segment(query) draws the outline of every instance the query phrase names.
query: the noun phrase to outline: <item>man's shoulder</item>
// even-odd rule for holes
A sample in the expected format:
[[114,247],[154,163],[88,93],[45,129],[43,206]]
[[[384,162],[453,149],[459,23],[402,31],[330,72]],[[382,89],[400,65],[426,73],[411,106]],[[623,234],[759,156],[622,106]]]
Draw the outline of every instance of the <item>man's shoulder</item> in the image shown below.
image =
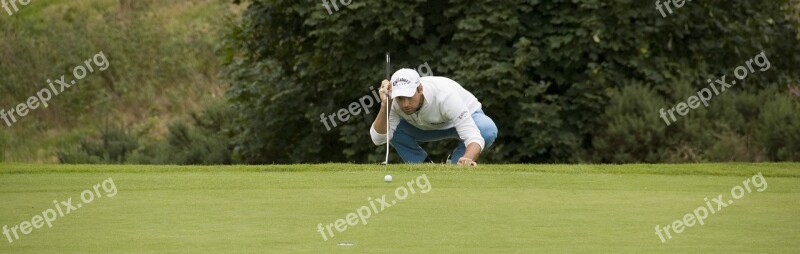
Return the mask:
[[438,76],[427,76],[420,78],[424,88],[426,88],[438,94],[456,93],[463,88],[460,84],[450,78]]
[[450,108],[460,108],[455,105],[465,105],[470,109],[474,111],[480,108],[480,104],[475,96],[458,83],[450,78],[438,76],[428,76],[420,78],[423,85],[423,92],[426,96],[426,100],[430,99],[433,104],[438,104],[441,112],[442,111],[450,110]]
[[429,82],[437,84],[446,83],[453,83],[458,84],[457,82],[449,78],[441,76],[427,76],[423,77],[419,77],[422,82]]

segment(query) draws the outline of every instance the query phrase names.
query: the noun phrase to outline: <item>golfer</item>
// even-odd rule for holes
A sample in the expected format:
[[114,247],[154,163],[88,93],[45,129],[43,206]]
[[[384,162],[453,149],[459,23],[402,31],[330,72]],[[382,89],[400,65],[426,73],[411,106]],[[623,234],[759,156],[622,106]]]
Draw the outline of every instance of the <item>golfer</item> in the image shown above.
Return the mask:
[[[383,79],[380,90],[382,106],[370,130],[371,137],[376,146],[387,143],[387,135],[390,143],[406,163],[432,162],[426,151],[419,146],[418,142],[429,142],[453,138],[461,141],[451,154],[451,164],[474,166],[481,152],[492,145],[497,135],[497,128],[492,119],[485,115],[481,108],[481,104],[475,96],[456,82],[446,77],[420,77],[416,70],[409,69],[400,69],[392,75],[391,82]],[[386,103],[390,103],[391,107],[389,116],[388,136],[387,134]],[[386,100],[386,93],[390,96],[391,100]]]

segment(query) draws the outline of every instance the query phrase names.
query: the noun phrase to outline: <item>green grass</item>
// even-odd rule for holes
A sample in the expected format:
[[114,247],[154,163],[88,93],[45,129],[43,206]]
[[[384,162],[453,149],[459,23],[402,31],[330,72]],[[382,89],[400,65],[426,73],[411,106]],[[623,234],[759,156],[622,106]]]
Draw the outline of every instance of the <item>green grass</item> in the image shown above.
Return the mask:
[[[800,245],[800,163],[770,163],[766,164],[620,165],[485,165],[472,169],[435,165],[354,165],[346,164],[194,167],[164,166],[44,165],[0,164],[0,225],[16,225],[53,206],[52,200],[80,202],[80,192],[112,176],[117,189],[117,196],[100,198],[53,222],[53,228],[36,229],[11,244],[0,234],[0,253],[340,253],[509,253],[573,252],[590,253],[684,253],[734,252],[765,253],[797,253]],[[719,194],[729,200],[731,188],[760,172],[767,179],[767,189],[762,192],[753,191],[705,220],[705,225],[688,228],[662,244],[654,230],[655,225],[666,226]],[[316,225],[332,223],[385,194],[388,200],[394,200],[395,189],[424,174],[429,179],[430,192],[414,194],[368,219],[366,225],[358,223],[325,242]],[[383,183],[384,174],[392,174],[395,182]],[[337,246],[341,242],[352,242],[354,246]]]

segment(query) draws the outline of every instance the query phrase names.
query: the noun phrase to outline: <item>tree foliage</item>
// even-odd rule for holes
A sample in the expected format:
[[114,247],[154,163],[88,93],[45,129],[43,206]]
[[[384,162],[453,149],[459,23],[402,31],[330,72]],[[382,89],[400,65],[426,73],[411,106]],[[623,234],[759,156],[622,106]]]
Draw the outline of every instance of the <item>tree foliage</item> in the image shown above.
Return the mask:
[[[778,127],[764,124],[798,123],[798,99],[787,97],[782,87],[800,80],[800,73],[792,70],[800,63],[798,24],[791,1],[691,1],[664,18],[650,1],[601,1],[597,0],[545,1],[430,1],[352,0],[348,6],[337,2],[339,10],[330,14],[320,1],[252,0],[240,23],[232,26],[224,44],[227,56],[225,76],[233,83],[228,95],[237,116],[234,123],[235,153],[248,163],[347,162],[381,161],[383,148],[372,145],[368,132],[375,113],[358,115],[328,131],[320,121],[320,114],[330,115],[366,94],[383,79],[383,54],[391,51],[394,69],[428,63],[436,76],[446,76],[456,80],[480,99],[486,112],[498,124],[499,136],[494,146],[482,155],[483,160],[499,162],[603,162],[728,160],[713,153],[728,153],[718,145],[734,137],[771,160],[800,160],[796,144],[781,142],[782,132],[799,133],[797,125]],[[743,101],[750,93],[775,103],[728,111],[717,106],[695,112],[668,128],[658,117],[658,108],[670,108],[706,85],[706,79],[732,73],[733,69],[763,50],[769,58],[773,69],[751,75],[744,83],[716,100]],[[709,126],[728,125],[728,134],[688,128],[689,121],[700,118]],[[446,156],[453,142],[424,145],[433,156]],[[705,151],[692,158],[681,156],[687,148]],[[729,125],[740,118],[745,126]],[[745,160],[763,158],[753,154]]]

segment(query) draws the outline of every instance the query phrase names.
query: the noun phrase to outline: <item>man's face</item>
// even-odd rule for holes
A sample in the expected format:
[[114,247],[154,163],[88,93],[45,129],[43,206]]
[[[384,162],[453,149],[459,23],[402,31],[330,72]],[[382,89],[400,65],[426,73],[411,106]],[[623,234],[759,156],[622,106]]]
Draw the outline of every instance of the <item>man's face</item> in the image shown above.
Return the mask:
[[422,85],[419,85],[416,92],[412,97],[406,97],[400,96],[396,97],[397,102],[405,114],[411,114],[416,112],[422,105],[423,96],[422,91]]

